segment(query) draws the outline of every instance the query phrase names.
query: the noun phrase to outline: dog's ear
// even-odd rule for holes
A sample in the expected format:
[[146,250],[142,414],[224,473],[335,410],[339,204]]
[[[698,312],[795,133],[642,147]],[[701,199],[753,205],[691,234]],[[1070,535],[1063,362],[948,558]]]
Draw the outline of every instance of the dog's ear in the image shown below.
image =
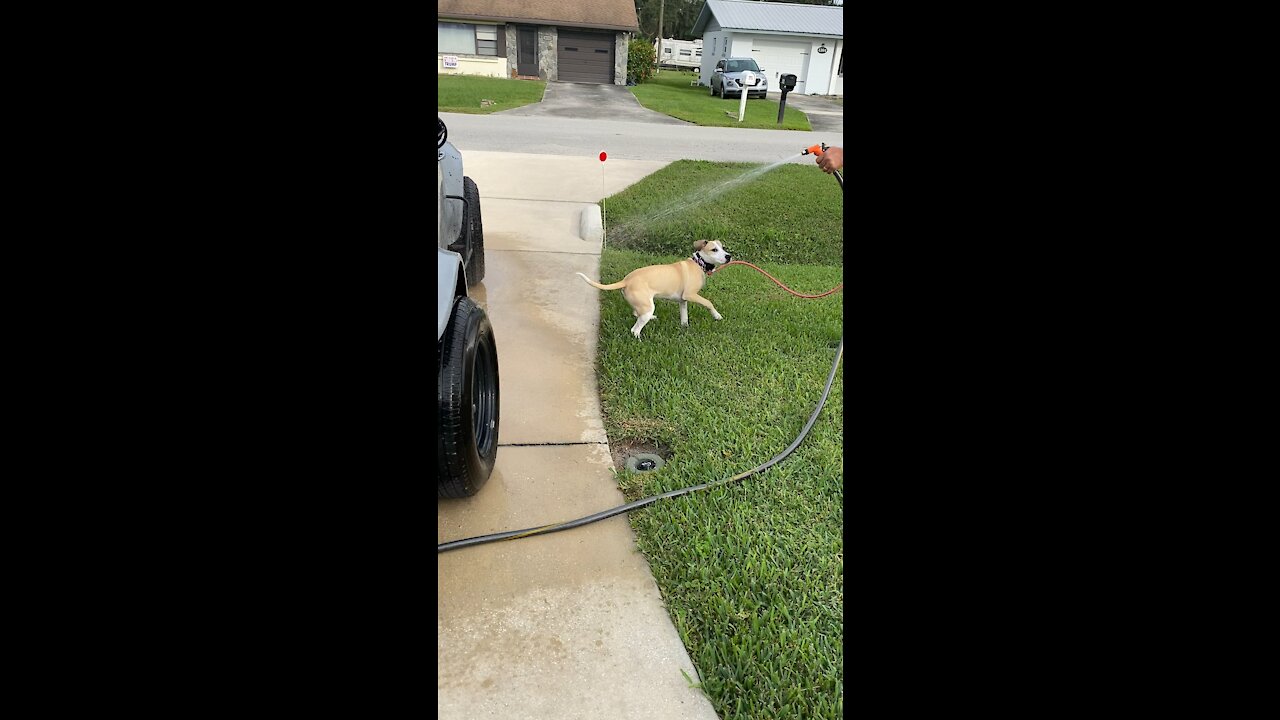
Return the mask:
[[694,242],[693,246],[696,251],[702,250],[708,242],[707,240],[698,240]]

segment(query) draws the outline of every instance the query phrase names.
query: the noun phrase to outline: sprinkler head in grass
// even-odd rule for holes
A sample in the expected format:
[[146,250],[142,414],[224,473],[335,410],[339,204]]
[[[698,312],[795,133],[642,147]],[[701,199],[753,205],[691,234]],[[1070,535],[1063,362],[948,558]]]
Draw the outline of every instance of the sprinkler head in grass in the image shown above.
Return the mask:
[[640,453],[636,455],[628,457],[625,464],[627,469],[632,472],[650,472],[658,469],[662,467],[664,463],[663,459],[659,455],[648,453]]

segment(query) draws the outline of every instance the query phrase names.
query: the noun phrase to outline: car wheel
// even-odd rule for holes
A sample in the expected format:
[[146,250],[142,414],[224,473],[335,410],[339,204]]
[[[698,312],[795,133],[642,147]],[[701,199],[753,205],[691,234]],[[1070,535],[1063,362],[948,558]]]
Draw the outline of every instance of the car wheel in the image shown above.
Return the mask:
[[709,87],[710,95],[711,97],[715,97],[716,95],[714,84],[709,83]]
[[456,302],[440,348],[441,360],[438,385],[438,497],[459,498],[475,495],[491,475],[496,457],[499,427],[499,380],[497,354],[492,328],[485,312],[471,298],[463,297]]
[[484,244],[480,198],[476,184],[470,177],[464,177],[465,214],[463,227],[465,232],[469,230],[470,242],[467,251],[465,269],[466,280],[469,287],[478,284],[484,279],[485,271]]

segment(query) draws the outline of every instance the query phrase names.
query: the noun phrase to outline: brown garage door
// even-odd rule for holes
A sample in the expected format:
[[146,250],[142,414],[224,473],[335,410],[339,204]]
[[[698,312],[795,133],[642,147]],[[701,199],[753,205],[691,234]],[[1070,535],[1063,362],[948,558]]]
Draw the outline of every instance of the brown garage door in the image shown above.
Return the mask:
[[558,59],[558,77],[559,81],[605,84],[612,84],[614,80],[613,70],[614,62],[614,33],[591,33],[561,29],[558,33],[557,49]]

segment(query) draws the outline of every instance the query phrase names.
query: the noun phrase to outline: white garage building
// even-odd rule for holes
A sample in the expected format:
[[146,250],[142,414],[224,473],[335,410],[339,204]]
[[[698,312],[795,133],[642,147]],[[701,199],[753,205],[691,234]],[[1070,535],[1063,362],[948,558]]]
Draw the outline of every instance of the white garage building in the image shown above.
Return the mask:
[[692,31],[693,35],[702,37],[703,52],[699,84],[707,85],[717,61],[726,57],[752,57],[768,76],[770,93],[777,91],[779,75],[786,73],[795,74],[797,78],[796,93],[843,96],[843,7],[835,7],[747,0],[706,0]]

